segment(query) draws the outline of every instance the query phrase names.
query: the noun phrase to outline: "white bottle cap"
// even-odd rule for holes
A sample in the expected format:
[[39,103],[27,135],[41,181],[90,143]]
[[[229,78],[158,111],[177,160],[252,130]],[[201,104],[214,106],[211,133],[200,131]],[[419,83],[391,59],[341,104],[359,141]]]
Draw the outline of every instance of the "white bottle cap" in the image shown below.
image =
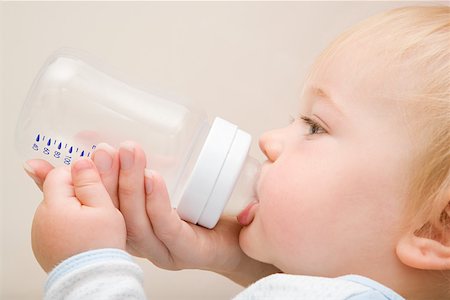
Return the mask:
[[229,198],[246,159],[251,142],[251,136],[247,133],[241,130],[235,125],[220,118],[216,118],[213,123],[188,182],[177,207],[177,211],[181,218],[192,223],[201,225],[208,228],[212,228],[216,225],[225,206]]

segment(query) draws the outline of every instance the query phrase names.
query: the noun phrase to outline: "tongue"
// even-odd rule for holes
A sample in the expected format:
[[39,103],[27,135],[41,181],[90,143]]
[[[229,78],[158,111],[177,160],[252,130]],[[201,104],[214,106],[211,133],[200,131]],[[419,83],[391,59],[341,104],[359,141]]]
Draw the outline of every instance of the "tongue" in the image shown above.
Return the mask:
[[254,209],[253,209],[258,202],[257,200],[250,202],[241,212],[237,217],[238,222],[242,225],[245,226],[249,225],[252,221],[254,217]]

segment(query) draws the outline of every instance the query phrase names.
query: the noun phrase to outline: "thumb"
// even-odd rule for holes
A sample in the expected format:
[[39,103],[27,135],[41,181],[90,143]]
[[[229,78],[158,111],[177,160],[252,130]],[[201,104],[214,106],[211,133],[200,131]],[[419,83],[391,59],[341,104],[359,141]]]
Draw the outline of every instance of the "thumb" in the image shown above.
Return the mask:
[[76,196],[82,205],[97,207],[112,205],[112,201],[106,189],[103,184],[100,176],[95,166],[91,160],[87,158],[76,161],[72,167],[72,180]]
[[24,163],[23,167],[26,172],[35,182],[41,191],[43,191],[43,184],[49,172],[55,168],[51,165],[51,164],[44,160],[40,159],[34,159],[32,160],[28,160],[28,161]]
[[145,168],[144,178],[146,197],[146,206],[147,214],[151,222],[156,233],[162,233],[161,235],[173,236],[173,233],[177,231],[176,229],[182,221],[174,208],[172,208],[165,183],[162,177],[154,171]]
[[175,209],[171,205],[165,183],[163,179],[160,175],[153,171],[146,169],[145,172],[146,208],[147,214],[150,220],[156,235],[170,250],[175,250],[181,246],[192,244],[192,241],[196,240],[198,237],[192,229],[191,225],[182,220]]

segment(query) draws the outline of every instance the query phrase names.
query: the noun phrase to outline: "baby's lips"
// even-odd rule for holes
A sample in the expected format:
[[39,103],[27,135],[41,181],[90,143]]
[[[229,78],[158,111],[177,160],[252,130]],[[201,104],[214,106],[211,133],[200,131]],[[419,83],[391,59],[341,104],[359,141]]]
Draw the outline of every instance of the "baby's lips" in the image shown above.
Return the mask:
[[253,200],[245,207],[237,217],[238,222],[242,225],[245,226],[249,225],[253,220],[255,213],[255,209],[259,202],[257,200]]

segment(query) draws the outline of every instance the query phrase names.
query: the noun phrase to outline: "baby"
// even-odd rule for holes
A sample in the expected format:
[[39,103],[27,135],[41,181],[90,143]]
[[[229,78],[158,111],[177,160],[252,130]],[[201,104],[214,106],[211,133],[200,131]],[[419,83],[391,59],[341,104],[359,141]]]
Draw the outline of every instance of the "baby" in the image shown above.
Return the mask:
[[141,271],[127,253],[146,258],[159,267],[172,270],[194,268],[217,272],[248,288],[235,299],[450,299],[450,78],[450,7],[407,7],[393,10],[370,18],[341,35],[316,60],[304,85],[298,116],[286,127],[263,134],[258,143],[266,158],[257,186],[258,201],[252,202],[236,219],[224,217],[214,229],[210,230],[184,222],[171,207],[163,178],[147,168],[145,154],[137,143],[126,142],[117,150],[105,144],[99,145],[91,160],[85,159],[75,162],[72,168],[55,168],[41,160],[28,161],[25,168],[44,192],[44,200],[36,211],[32,231],[33,250],[38,261],[46,272],[50,272],[45,291],[46,299],[144,299]]

